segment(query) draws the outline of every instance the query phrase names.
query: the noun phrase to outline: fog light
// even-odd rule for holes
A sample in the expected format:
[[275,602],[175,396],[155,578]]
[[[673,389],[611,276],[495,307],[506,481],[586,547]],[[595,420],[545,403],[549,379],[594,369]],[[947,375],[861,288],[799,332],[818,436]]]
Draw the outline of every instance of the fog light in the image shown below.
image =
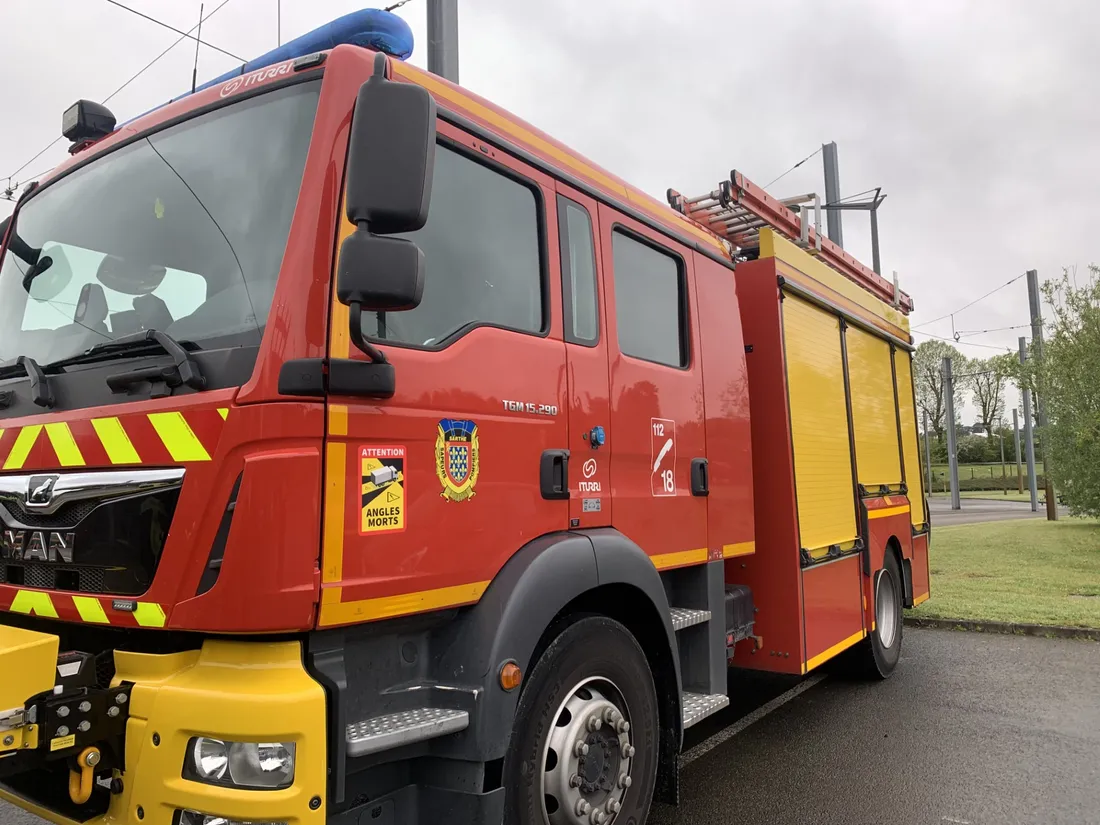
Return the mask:
[[179,825],[286,825],[286,821],[262,821],[236,820],[186,809],[180,811]]
[[229,742],[207,737],[194,737],[189,743],[183,771],[184,778],[222,786],[262,789],[282,789],[293,785],[295,770],[295,743],[269,742],[257,743]]

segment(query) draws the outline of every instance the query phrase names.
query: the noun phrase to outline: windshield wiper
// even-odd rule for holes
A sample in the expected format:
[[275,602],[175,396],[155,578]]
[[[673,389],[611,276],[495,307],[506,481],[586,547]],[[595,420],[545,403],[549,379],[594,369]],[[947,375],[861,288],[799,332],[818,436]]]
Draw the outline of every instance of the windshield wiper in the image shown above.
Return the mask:
[[33,357],[27,356],[19,356],[13,360],[0,364],[0,379],[17,376],[22,373],[30,379],[31,396],[34,403],[40,407],[50,408],[56,403],[47,378]]
[[110,360],[122,354],[138,354],[142,351],[158,348],[169,354],[173,359],[173,365],[145,367],[129,372],[108,376],[106,380],[112,392],[120,392],[135,384],[147,382],[152,385],[151,398],[170,396],[170,389],[181,386],[186,386],[195,390],[205,390],[206,382],[197,363],[191,356],[186,347],[199,348],[192,342],[179,342],[164,332],[153,329],[95,345],[82,353],[47,364],[46,369],[51,371],[68,366]]

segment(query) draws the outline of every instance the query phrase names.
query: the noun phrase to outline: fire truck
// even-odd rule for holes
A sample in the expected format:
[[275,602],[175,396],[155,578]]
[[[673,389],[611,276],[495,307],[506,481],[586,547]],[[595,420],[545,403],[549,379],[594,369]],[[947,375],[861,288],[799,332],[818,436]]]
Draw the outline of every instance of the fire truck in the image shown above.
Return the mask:
[[103,105],[81,100],[62,119],[72,156],[24,193],[3,228],[0,309],[0,798],[56,823],[168,825],[474,823],[605,825],[644,822],[653,801],[676,802],[683,731],[726,706],[745,669],[802,676],[830,661],[885,679],[899,662],[903,611],[929,597],[929,522],[917,451],[908,296],[823,236],[814,196],[779,201],[734,170],[708,193],[655,200],[486,100],[406,62],[411,36],[377,11],[344,17],[122,126]]

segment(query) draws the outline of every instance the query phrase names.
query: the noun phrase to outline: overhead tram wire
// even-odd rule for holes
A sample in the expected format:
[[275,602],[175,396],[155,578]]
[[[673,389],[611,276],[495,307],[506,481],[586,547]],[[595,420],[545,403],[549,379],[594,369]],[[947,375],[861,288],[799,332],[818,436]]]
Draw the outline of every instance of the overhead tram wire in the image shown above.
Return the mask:
[[978,298],[951,312],[945,314],[927,322],[922,323],[913,327],[913,330],[928,326],[951,317],[976,304],[1026,276],[1026,272],[1013,278]]
[[208,42],[201,40],[190,32],[185,32],[159,20],[143,13],[123,4],[117,0],[105,0],[110,4],[130,12],[140,17],[197,42],[234,59],[246,63],[246,59],[225,50]]
[[1001,351],[1013,352],[1012,348],[1005,346],[1001,346],[965,341],[958,341],[952,338],[937,335],[912,329],[913,333],[953,344],[968,346],[979,347]]
[[764,186],[765,190],[818,154],[822,151],[822,147],[819,148],[795,164],[787,170]]
[[[185,40],[190,39],[190,33],[196,31],[201,24],[196,24],[188,33],[184,33],[180,38],[175,41],[113,92],[100,102],[105,104],[115,97],[169,53],[173,49]],[[12,181],[21,171],[29,166],[55,145],[62,140],[64,136],[58,136],[45,147],[16,170],[8,177],[9,185],[16,190],[27,181],[33,180],[49,171],[49,168],[35,175],[28,176],[26,180],[12,185]],[[201,22],[205,22],[209,20],[232,0],[223,0],[220,4],[204,17]]]

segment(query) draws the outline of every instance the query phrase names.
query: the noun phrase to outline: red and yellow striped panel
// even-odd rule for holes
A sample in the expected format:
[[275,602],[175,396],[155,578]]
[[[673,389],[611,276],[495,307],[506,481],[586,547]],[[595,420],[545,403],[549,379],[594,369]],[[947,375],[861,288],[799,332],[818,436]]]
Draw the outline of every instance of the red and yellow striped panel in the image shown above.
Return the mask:
[[22,614],[55,619],[59,617],[58,607],[68,613],[71,604],[83,623],[128,627],[163,628],[166,622],[166,613],[160,604],[128,598],[113,598],[20,589],[12,593],[10,604],[3,604],[6,600],[4,593],[0,591],[0,609]]
[[0,472],[10,472],[135,465],[174,465],[210,461],[216,450],[229,409],[209,407],[188,410],[128,414],[71,421],[57,421],[0,430]]

